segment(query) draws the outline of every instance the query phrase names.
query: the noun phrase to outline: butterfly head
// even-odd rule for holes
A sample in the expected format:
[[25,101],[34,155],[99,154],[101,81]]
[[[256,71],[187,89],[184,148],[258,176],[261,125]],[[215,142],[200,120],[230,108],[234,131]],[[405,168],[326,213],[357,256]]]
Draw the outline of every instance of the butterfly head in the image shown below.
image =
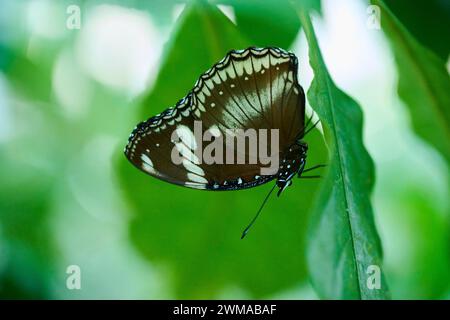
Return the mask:
[[292,180],[296,175],[300,176],[304,169],[306,163],[306,159],[308,147],[307,143],[302,141],[298,141],[291,145],[284,153],[280,165],[277,176],[277,181],[276,183],[279,188],[277,195],[279,196],[286,188],[292,184]]

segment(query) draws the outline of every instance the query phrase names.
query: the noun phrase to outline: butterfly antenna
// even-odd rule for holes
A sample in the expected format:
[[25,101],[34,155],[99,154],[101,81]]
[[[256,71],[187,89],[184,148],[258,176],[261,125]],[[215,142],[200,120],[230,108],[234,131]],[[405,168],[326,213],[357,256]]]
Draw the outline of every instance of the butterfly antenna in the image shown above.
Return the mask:
[[296,139],[300,139],[299,138],[304,136],[307,134],[304,134],[307,129],[308,125],[311,123],[313,116],[313,114],[311,114],[311,117],[309,117],[302,130],[297,136]]
[[313,125],[312,127],[307,130],[306,131],[304,134],[305,137],[310,131],[316,127],[316,126],[320,121],[321,120],[317,120]]
[[278,184],[274,184],[274,185],[267,195],[266,196],[261,206],[256,214],[252,220],[242,233],[241,238],[242,239],[245,237],[249,230],[257,219],[261,212],[264,206],[272,193],[277,185]]
[[308,120],[304,126],[303,132],[305,129],[306,131],[306,129],[311,122],[313,117],[312,113]]

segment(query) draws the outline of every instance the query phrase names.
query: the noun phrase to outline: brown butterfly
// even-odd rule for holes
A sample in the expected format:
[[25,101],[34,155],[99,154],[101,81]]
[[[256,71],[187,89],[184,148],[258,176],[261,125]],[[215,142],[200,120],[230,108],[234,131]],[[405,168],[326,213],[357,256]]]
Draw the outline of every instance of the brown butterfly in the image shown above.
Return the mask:
[[219,191],[224,190],[236,190],[258,186],[276,179],[276,183],[262,205],[277,185],[279,189],[278,195],[290,185],[294,177],[320,166],[305,170],[308,145],[301,138],[316,125],[306,130],[311,119],[305,124],[305,94],[297,79],[298,62],[295,55],[280,48],[256,48],[252,47],[244,50],[233,50],[200,77],[190,92],[173,107],[137,125],[130,135],[125,151],[126,156],[137,168],[154,177],[175,184],[191,188]]

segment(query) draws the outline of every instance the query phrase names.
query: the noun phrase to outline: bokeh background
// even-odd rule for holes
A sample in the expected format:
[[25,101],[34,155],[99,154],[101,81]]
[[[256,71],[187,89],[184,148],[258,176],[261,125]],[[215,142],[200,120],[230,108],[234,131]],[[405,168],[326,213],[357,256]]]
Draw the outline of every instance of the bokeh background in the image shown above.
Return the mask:
[[[284,299],[318,299],[310,284],[305,259],[305,246],[309,210],[320,180],[298,180],[282,197],[272,200],[245,241],[239,239],[242,230],[253,216],[270,186],[235,192],[219,193],[191,190],[170,185],[148,177],[127,163],[122,152],[130,132],[137,122],[162,111],[182,98],[214,58],[229,50],[224,43],[248,46],[278,45],[295,52],[300,61],[299,80],[306,89],[314,76],[308,63],[306,42],[295,13],[272,1],[212,1],[208,4],[176,1],[104,1],[0,0],[0,298],[81,299],[265,298]],[[412,130],[410,113],[397,94],[397,71],[392,51],[383,31],[367,27],[367,2],[359,0],[322,0],[317,6],[314,23],[326,64],[337,85],[361,104],[364,114],[364,141],[376,165],[376,183],[372,198],[377,226],[384,250],[384,269],[393,298],[450,299],[450,229],[448,165],[443,157]],[[386,1],[406,26],[414,29],[419,18],[425,27],[411,30],[423,44],[432,48],[439,57],[448,62],[449,5],[437,0],[411,6],[402,1]],[[316,131],[306,140],[312,146],[308,160],[312,164],[326,162],[320,134]],[[67,290],[66,269],[70,264],[81,267],[81,290]],[[81,28],[66,28],[69,5],[78,5],[81,15]],[[274,28],[263,28],[263,22],[272,21]]]

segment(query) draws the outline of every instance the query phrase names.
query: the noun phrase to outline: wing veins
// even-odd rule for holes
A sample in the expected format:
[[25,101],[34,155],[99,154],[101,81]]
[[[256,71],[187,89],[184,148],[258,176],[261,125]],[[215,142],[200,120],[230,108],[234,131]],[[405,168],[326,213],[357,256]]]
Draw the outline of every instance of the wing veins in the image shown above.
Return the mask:
[[[236,101],[234,98],[234,94],[231,93],[227,86],[224,85],[229,95],[235,104],[242,112],[252,124],[254,128],[255,127],[256,129],[255,123],[253,121],[245,112]],[[221,76],[220,77],[220,73],[218,73],[219,78],[221,79],[223,83],[225,83]]]
[[254,84],[255,82],[256,93],[258,97],[259,102],[261,107],[261,112],[265,112],[263,111],[264,109],[261,100],[259,92],[259,90],[256,79],[256,72],[254,66],[253,60],[253,56],[251,55],[250,54],[250,59],[252,66],[253,72],[254,70],[253,74]]
[[[242,83],[238,76],[236,77],[239,83],[239,87],[241,88],[243,95],[248,103],[250,107],[263,117],[266,122],[269,123],[266,118],[264,113],[259,110],[255,107],[253,105],[249,100],[243,88]],[[237,72],[235,67],[234,62],[235,61],[231,60],[232,65],[236,75],[237,75]]]

